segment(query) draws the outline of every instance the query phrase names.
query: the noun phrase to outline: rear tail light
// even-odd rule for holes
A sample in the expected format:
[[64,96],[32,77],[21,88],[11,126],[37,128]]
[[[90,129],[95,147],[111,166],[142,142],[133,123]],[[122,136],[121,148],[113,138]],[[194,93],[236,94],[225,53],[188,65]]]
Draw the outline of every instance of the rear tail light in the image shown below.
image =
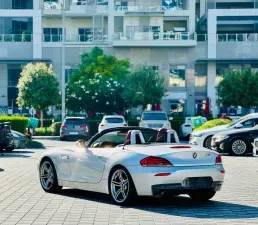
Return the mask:
[[104,124],[100,124],[101,127],[106,126]]
[[129,125],[125,124],[123,125],[126,127]]
[[173,166],[169,161],[163,158],[151,156],[147,157],[141,160],[140,163],[143,167],[160,167]]
[[64,125],[60,128],[64,130],[68,128],[66,125]]
[[86,132],[88,132],[88,126],[86,125],[81,125],[80,128],[84,130]]
[[216,158],[215,164],[222,164],[222,159],[221,155],[218,155]]

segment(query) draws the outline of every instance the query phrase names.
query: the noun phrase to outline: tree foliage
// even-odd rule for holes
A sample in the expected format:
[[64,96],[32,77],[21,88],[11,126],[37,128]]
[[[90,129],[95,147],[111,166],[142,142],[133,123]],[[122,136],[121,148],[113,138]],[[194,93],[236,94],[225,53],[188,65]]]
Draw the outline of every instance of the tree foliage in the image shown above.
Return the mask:
[[161,98],[163,97],[165,92],[164,83],[164,78],[162,77],[150,67],[145,65],[139,68],[129,76],[126,83],[126,87],[124,91],[123,96],[128,105],[132,107],[136,107],[140,105],[141,105],[145,108],[146,108],[148,104],[155,104],[160,103]]
[[43,127],[43,110],[50,106],[53,106],[59,103],[60,101],[59,83],[52,69],[52,65],[48,66],[44,63],[39,63],[35,64],[29,63],[24,68],[21,73],[21,77],[19,79],[18,86],[19,92],[17,100],[17,103],[19,107],[33,108],[41,111],[41,124]]
[[21,76],[18,83],[19,94],[18,95],[17,103],[20,107],[24,107],[28,108],[32,107],[37,110],[45,110],[47,107],[58,104],[60,100],[59,83],[52,69],[52,65],[48,66],[44,63],[39,63],[35,64],[29,63],[24,68],[21,73]]
[[124,89],[124,85],[126,77],[129,73],[129,60],[118,60],[116,57],[108,55],[104,55],[102,50],[96,47],[89,53],[84,53],[81,57],[81,62],[78,69],[71,77],[67,85],[66,91],[67,95],[66,102],[67,100],[67,107],[72,111],[85,111],[85,112],[89,110],[97,112],[113,112],[117,111],[122,110],[126,107],[125,103],[121,95]]
[[217,88],[219,97],[219,101],[225,106],[229,107],[230,106],[241,106],[245,108],[249,108],[258,105],[258,90],[257,86],[258,80],[258,73],[254,72],[253,73],[251,69],[244,69],[240,70],[227,70],[223,76],[223,79],[219,84]]

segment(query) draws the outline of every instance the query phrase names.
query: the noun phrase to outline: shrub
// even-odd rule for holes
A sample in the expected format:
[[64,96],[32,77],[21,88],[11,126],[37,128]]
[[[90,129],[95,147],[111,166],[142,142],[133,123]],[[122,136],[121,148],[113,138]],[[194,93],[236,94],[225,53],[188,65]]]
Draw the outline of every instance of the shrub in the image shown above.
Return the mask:
[[10,122],[11,123],[11,127],[13,131],[14,130],[22,133],[25,134],[27,126],[28,126],[28,119],[27,117],[19,116],[0,116],[0,123],[6,122]]
[[52,134],[52,132],[51,127],[45,128],[47,127],[43,128],[45,127],[41,128],[37,128],[36,127],[34,136],[51,136]]
[[201,126],[195,129],[194,131],[199,131],[215,127],[220,125],[224,125],[232,123],[232,121],[227,119],[213,119],[215,120],[211,120],[207,122]]
[[54,134],[59,136],[60,129],[62,124],[61,122],[56,122],[53,124],[54,128]]

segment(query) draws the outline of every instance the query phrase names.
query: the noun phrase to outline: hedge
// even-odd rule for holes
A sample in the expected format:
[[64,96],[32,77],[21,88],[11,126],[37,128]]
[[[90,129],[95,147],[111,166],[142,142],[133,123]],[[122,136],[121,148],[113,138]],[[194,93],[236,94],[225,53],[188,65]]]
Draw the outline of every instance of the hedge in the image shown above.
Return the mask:
[[27,117],[19,116],[0,116],[0,123],[6,122],[10,122],[11,124],[12,131],[13,130],[17,131],[24,134],[25,134],[27,126],[28,126],[28,119]]
[[52,134],[52,132],[51,127],[45,128],[47,127],[42,127],[44,128],[37,128],[36,127],[34,136],[51,136]]
[[227,119],[213,119],[215,120],[211,120],[207,122],[201,126],[195,129],[194,131],[199,131],[215,127],[220,125],[224,125],[232,123],[232,121]]

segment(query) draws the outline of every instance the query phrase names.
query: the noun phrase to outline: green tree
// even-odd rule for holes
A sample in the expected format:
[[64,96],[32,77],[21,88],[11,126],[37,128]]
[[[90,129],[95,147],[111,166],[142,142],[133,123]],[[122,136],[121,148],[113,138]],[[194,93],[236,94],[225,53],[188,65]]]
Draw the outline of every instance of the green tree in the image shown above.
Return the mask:
[[89,53],[84,53],[81,57],[81,62],[78,70],[75,71],[68,82],[66,90],[67,95],[66,100],[67,104],[67,108],[74,112],[81,111],[87,112],[89,110],[96,112],[103,112],[108,113],[120,110],[122,111],[126,106],[121,94],[123,91],[126,78],[129,73],[129,60],[119,60],[115,57],[110,55],[104,55],[102,50],[96,47]]
[[254,106],[258,106],[258,90],[257,86],[258,80],[258,73],[254,72],[250,69],[242,69],[240,70],[228,70],[222,75],[223,77],[222,81],[219,84],[217,88],[220,103],[227,107],[234,106],[239,106],[243,107],[247,109]]
[[155,104],[159,103],[162,97],[164,96],[165,92],[164,82],[164,78],[162,77],[150,67],[145,65],[143,65],[129,76],[126,83],[125,88],[123,95],[124,98],[127,104],[131,107],[136,107],[140,105],[141,105],[145,108],[146,108],[148,104]]
[[17,104],[21,107],[31,108],[32,107],[37,110],[41,110],[41,126],[43,126],[43,112],[47,107],[55,105],[59,103],[60,99],[59,84],[57,79],[52,69],[52,65],[48,66],[44,63],[35,63],[37,64],[28,63],[23,69],[21,73],[21,77],[19,79],[18,86],[19,92],[17,100]]

